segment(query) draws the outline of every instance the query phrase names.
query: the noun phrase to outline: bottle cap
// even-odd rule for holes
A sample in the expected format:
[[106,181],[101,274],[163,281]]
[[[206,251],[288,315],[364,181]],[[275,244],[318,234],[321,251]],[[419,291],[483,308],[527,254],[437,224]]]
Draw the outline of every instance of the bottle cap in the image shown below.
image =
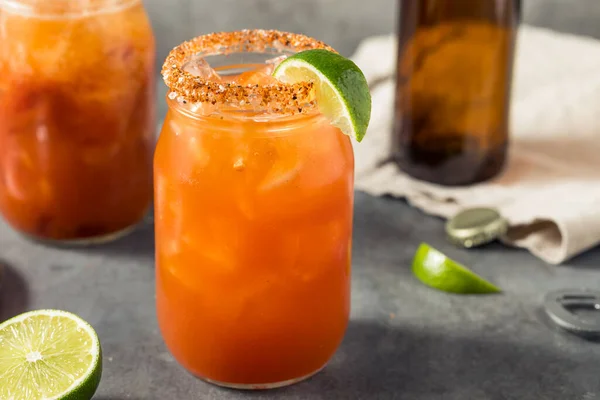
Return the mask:
[[508,228],[508,222],[500,215],[498,211],[492,208],[474,208],[463,210],[447,221],[445,229],[448,237],[450,241],[457,245],[469,248],[479,246],[493,241],[505,234]]

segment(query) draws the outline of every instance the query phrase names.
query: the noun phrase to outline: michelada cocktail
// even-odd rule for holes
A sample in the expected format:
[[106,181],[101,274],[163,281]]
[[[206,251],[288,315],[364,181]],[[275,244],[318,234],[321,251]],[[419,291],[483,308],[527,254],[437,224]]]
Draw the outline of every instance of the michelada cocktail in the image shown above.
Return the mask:
[[[157,308],[159,324],[167,346],[178,361],[193,374],[219,385],[237,388],[269,388],[294,383],[319,371],[328,361],[342,341],[349,318],[354,160],[349,134],[361,139],[368,122],[370,99],[365,80],[357,67],[321,42],[301,35],[272,31],[252,30],[201,36],[174,48],[163,66],[163,76],[170,90],[167,100],[169,107],[154,158],[155,194]],[[336,87],[336,74],[345,70],[347,77],[361,93],[357,101],[361,111],[348,113],[344,103],[344,88]]]

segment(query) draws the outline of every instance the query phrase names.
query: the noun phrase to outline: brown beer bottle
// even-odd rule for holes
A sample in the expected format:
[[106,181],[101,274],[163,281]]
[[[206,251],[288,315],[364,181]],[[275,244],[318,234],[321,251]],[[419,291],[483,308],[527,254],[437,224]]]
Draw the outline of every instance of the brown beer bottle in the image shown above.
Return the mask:
[[401,169],[415,178],[443,185],[466,185],[480,182],[496,176],[504,166],[508,145],[509,108],[515,41],[521,10],[520,0],[399,0],[400,8],[396,111],[393,139],[393,157]]

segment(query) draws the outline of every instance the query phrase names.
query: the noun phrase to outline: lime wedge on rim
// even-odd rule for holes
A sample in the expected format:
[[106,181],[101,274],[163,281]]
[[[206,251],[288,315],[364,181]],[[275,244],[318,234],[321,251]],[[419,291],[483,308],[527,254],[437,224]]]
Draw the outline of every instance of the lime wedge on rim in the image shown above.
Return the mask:
[[448,258],[444,254],[424,243],[422,243],[415,254],[413,261],[412,268],[413,274],[424,284],[442,291],[463,294],[482,294],[497,293],[501,291],[499,288],[476,274],[464,266]]
[[367,81],[362,72],[354,62],[336,53],[322,49],[315,49],[297,53],[281,62],[273,73],[274,78],[286,83],[294,83],[306,81],[315,81],[317,102],[320,112],[345,134],[360,142],[365,135],[369,123],[371,112],[371,97]]
[[93,328],[78,316],[64,311],[52,310],[38,310],[22,314],[0,324],[0,395],[0,399],[23,400],[42,400],[60,399],[73,400],[88,400],[92,398],[100,381],[102,369],[100,342]]

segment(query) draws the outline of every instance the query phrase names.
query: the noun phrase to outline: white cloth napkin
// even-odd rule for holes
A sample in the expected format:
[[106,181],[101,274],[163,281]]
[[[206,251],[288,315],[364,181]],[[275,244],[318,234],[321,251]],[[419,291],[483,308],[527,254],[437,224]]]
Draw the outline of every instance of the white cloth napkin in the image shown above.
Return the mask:
[[504,173],[492,181],[468,187],[444,187],[411,179],[390,163],[378,168],[378,163],[389,156],[395,87],[396,40],[394,35],[369,38],[360,45],[353,59],[364,72],[372,88],[373,106],[371,125],[364,141],[356,146],[356,188],[374,195],[388,194],[405,198],[413,205],[432,215],[448,217],[465,208],[475,206],[495,206],[508,220],[511,226],[505,242],[528,250],[548,263],[558,264],[600,243],[600,41],[527,26],[522,26],[518,38],[511,113],[511,145],[508,165]]

